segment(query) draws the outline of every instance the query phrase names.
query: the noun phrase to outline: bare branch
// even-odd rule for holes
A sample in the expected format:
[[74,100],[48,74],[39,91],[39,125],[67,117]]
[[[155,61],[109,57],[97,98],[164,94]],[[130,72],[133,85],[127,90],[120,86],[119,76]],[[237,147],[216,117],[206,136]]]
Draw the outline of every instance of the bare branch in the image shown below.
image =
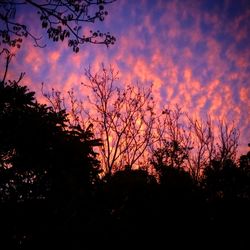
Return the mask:
[[[5,53],[5,61],[6,61],[5,65],[4,74],[2,79],[0,83],[3,85],[7,82],[7,75],[9,67],[9,65],[13,56],[15,55],[11,53],[10,53],[8,49],[2,49],[1,53],[0,51],[0,56],[4,55]],[[26,73],[22,72],[19,77],[18,80],[11,81],[14,82],[12,83],[18,84],[23,78],[25,74]]]
[[0,56],[4,54],[6,54],[5,58],[6,60],[4,74],[2,79],[1,81],[4,85],[4,83],[6,80],[8,70],[9,66],[11,60],[14,55],[9,52],[10,51],[6,49],[2,49],[1,53],[0,51]]
[[111,67],[108,71],[103,65],[101,71],[97,74],[92,74],[90,69],[85,72],[88,79],[88,83],[83,85],[92,91],[92,96],[89,100],[98,119],[91,119],[97,131],[98,136],[102,138],[103,142],[103,148],[101,152],[103,156],[103,160],[108,173],[111,173],[116,170],[120,169],[126,165],[132,167],[138,164],[138,160],[145,152],[150,143],[154,117],[153,108],[153,101],[150,89],[145,90],[137,86],[128,85],[124,89],[116,87],[114,84],[118,77],[117,73]]

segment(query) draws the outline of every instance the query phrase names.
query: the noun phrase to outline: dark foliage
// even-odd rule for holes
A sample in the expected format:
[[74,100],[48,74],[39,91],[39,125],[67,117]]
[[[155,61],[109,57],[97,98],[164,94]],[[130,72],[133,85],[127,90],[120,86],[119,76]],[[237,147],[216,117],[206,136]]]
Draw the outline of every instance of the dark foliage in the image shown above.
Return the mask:
[[[62,233],[80,208],[87,208],[88,201],[94,189],[94,185],[98,182],[99,166],[93,147],[100,142],[92,139],[93,133],[89,130],[84,130],[79,127],[69,127],[67,121],[67,115],[65,111],[55,112],[45,105],[38,104],[34,97],[34,93],[28,91],[27,87],[19,85],[15,82],[5,83],[1,82],[0,93],[0,179],[1,226],[1,238],[12,247],[25,247],[26,242],[30,244],[37,237],[46,241],[45,232],[49,237],[53,230]],[[53,233],[55,240],[57,235]]]
[[247,155],[242,155],[238,164],[231,159],[227,159],[223,161],[213,160],[206,168],[204,172],[204,178],[202,184],[204,189],[207,205],[209,222],[208,227],[211,233],[214,245],[216,242],[220,248],[229,247],[240,249],[249,249],[248,232],[247,228],[250,222],[249,210],[250,208],[250,191],[249,187],[250,183],[250,177],[249,173],[250,167],[250,155],[248,151]]
[[0,194],[1,246],[11,249],[42,249],[50,247],[54,248],[83,249],[131,247],[143,247],[179,249],[183,248],[202,249],[207,247],[213,249],[221,248],[249,249],[247,228],[250,222],[250,152],[240,157],[239,162],[229,159],[214,159],[205,167],[202,180],[197,182],[190,173],[184,170],[183,159],[187,157],[184,148],[179,147],[175,142],[166,144],[164,148],[157,150],[152,161],[152,165],[157,173],[156,177],[141,169],[133,170],[129,166],[125,166],[123,171],[118,171],[99,180],[100,166],[92,147],[100,144],[100,140],[94,140],[91,126],[84,131],[79,125],[70,126],[65,109],[58,112],[47,106],[39,104],[35,99],[34,93],[29,91],[26,86],[21,86],[16,82],[0,83]]

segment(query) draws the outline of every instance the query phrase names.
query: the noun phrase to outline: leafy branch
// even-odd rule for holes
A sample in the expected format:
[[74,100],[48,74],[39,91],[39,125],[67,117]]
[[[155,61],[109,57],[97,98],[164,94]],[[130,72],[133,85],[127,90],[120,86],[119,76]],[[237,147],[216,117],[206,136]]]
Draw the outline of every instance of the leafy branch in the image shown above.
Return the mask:
[[49,39],[56,42],[67,40],[68,46],[72,48],[74,52],[78,53],[81,45],[86,43],[97,44],[105,44],[107,47],[115,43],[116,38],[108,32],[94,31],[90,30],[88,35],[82,33],[82,23],[94,23],[97,21],[104,21],[106,16],[108,15],[108,11],[105,8],[106,5],[115,2],[115,0],[106,1],[104,0],[91,1],[83,0],[78,1],[76,0],[67,0],[65,1],[59,0],[39,1],[29,0],[23,1],[2,1],[0,4],[0,20],[1,24],[0,35],[0,45],[6,44],[8,46],[20,48],[23,38],[29,37],[34,41],[34,45],[38,47],[45,47],[46,45],[41,42],[42,36],[37,37],[30,31],[30,27],[15,20],[19,10],[19,6],[23,6],[34,9],[37,13],[40,19],[42,29],[46,30]]

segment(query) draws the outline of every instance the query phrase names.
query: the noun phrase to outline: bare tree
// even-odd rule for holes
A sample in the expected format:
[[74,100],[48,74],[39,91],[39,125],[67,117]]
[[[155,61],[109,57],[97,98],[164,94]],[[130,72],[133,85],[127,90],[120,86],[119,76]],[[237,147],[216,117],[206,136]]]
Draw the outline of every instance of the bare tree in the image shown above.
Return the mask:
[[124,88],[115,86],[115,83],[118,79],[118,72],[115,72],[113,68],[107,69],[103,66],[101,71],[95,74],[92,73],[90,69],[86,70],[86,75],[89,82],[82,84],[92,91],[92,97],[89,97],[89,104],[92,106],[88,108],[93,112],[87,112],[89,121],[93,124],[96,132],[96,136],[102,138],[103,146],[101,152],[103,166],[105,167],[105,172],[109,174],[116,170],[120,169],[125,166],[133,167],[143,165],[141,160],[146,152],[148,147],[151,143],[154,123],[156,116],[154,112],[154,103],[152,95],[151,88],[145,89],[137,84],[138,85],[128,85]]
[[197,181],[201,179],[204,170],[209,164],[210,166],[212,159],[221,162],[230,159],[235,161],[237,151],[239,135],[239,131],[233,124],[230,126],[221,120],[217,121],[218,125],[216,127],[212,122],[209,117],[205,122],[197,119],[193,119],[189,117],[189,121],[191,136],[190,138],[192,142],[192,152],[189,153],[188,160],[188,166],[193,178]]
[[32,11],[37,14],[41,22],[41,27],[47,31],[48,38],[55,42],[67,40],[69,47],[72,47],[74,52],[79,52],[79,46],[85,43],[104,44],[107,46],[114,43],[116,39],[108,32],[92,31],[88,34],[83,34],[81,25],[84,23],[93,23],[98,20],[103,22],[108,13],[105,7],[106,5],[114,2],[116,0],[68,0],[64,1],[60,0],[9,0],[0,2],[0,39],[1,37],[0,45],[4,46],[4,44],[15,47],[20,48],[23,38],[29,37],[33,39],[35,46],[43,47],[46,45],[41,43],[42,36],[38,37],[31,31],[29,20],[25,20],[21,23],[18,18],[18,14],[21,12],[21,8],[25,11]]
[[217,126],[214,125],[209,117],[205,121],[200,119],[193,119],[187,114],[182,113],[180,108],[177,106],[174,108],[167,108],[163,110],[162,114],[158,115],[155,121],[153,132],[153,137],[152,144],[150,144],[150,160],[158,173],[164,170],[165,167],[183,168],[188,171],[189,171],[195,181],[198,182],[202,179],[204,169],[214,160],[221,162],[230,159],[234,161],[236,157],[239,135],[239,131],[233,124],[230,126],[221,120],[217,121]]
[[185,168],[185,164],[190,150],[191,150],[190,139],[190,131],[185,129],[185,125],[183,119],[183,114],[180,107],[176,106],[175,108],[171,109],[169,107],[164,109],[160,115],[158,115],[154,125],[153,142],[150,146],[150,161],[158,173],[165,170],[161,168],[169,167],[180,168]]
[[235,160],[237,155],[238,142],[240,133],[238,129],[237,129],[233,123],[230,127],[228,124],[221,120],[219,123],[218,127],[219,131],[218,137],[218,141],[216,153],[216,159],[222,162],[229,159]]
[[205,122],[201,120],[195,119],[188,117],[189,125],[189,130],[191,134],[190,139],[192,146],[192,152],[189,152],[188,161],[188,167],[191,174],[194,180],[198,181],[200,178],[204,169],[211,161],[215,154],[214,133],[212,126],[211,119],[209,119]]
[[152,94],[151,88],[143,88],[138,85],[127,85],[123,88],[118,85],[118,73],[111,67],[107,70],[103,65],[101,69],[98,73],[93,74],[90,68],[85,71],[87,81],[82,84],[90,93],[84,103],[78,99],[72,90],[68,91],[68,106],[65,105],[64,98],[61,97],[61,93],[52,89],[51,94],[47,95],[54,109],[58,110],[67,108],[70,115],[69,121],[75,126],[80,123],[85,128],[91,126],[95,131],[96,138],[100,138],[103,142],[100,152],[101,160],[105,173],[110,174],[127,166],[131,167],[145,167],[154,173],[154,168],[158,174],[166,167],[182,168],[189,171],[195,181],[199,182],[202,177],[204,169],[210,164],[212,160],[223,161],[230,159],[235,159],[238,142],[239,132],[234,125],[230,126],[224,122],[219,121],[216,127],[209,118],[205,121],[198,119],[194,119],[182,112],[180,107],[168,108],[164,108],[160,114],[156,114],[156,109]]

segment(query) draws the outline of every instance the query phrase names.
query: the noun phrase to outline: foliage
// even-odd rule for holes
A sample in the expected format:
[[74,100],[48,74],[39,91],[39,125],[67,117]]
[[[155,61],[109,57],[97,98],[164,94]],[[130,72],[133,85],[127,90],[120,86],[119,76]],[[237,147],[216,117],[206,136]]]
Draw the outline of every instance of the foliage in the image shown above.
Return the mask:
[[[197,182],[193,175],[184,169],[185,165],[181,155],[186,155],[185,150],[177,145],[167,142],[162,150],[164,156],[162,161],[153,161],[154,166],[159,175],[158,181],[146,171],[141,169],[134,170],[127,166],[100,180],[98,176],[100,170],[93,147],[101,142],[93,138],[92,126],[83,130],[79,124],[70,125],[66,111],[62,109],[56,112],[48,106],[37,103],[33,92],[15,81],[6,83],[1,82],[0,99],[0,184],[1,200],[0,204],[1,234],[1,243],[13,248],[44,247],[49,243],[54,247],[69,247],[80,248],[87,245],[94,247],[106,246],[115,247],[119,244],[137,244],[142,247],[150,245],[157,246],[176,247],[191,246],[199,248],[204,241],[209,242],[209,246],[238,245],[248,248],[246,232],[242,229],[250,220],[248,213],[250,206],[249,171],[250,153],[241,156],[239,162],[228,158],[222,161],[220,157],[213,159],[204,168],[202,181]],[[197,239],[191,241],[194,231]],[[148,241],[141,241],[144,236]],[[234,236],[227,240],[228,235]]]
[[[250,223],[249,211],[250,207],[250,152],[236,160],[238,132],[233,125],[219,123],[219,135],[216,139],[214,126],[208,119],[207,123],[189,118],[185,120],[180,108],[172,109],[166,108],[157,116],[150,89],[145,89],[128,85],[124,89],[114,85],[117,78],[116,72],[104,68],[97,74],[93,74],[89,69],[86,73],[88,81],[83,85],[93,91],[88,100],[94,109],[92,114],[82,107],[83,103],[78,101],[73,91],[69,91],[70,105],[69,112],[60,93],[54,90],[47,96],[51,106],[39,104],[36,100],[34,92],[30,92],[26,86],[19,85],[23,75],[16,81],[6,81],[8,68],[12,56],[3,49],[2,54],[6,52],[6,65],[0,87],[0,218],[2,225],[0,233],[1,244],[13,249],[44,248],[49,244],[54,248],[80,249],[89,246],[93,248],[102,247],[117,248],[117,244],[125,244],[142,247],[151,245],[155,247],[183,248],[188,246],[200,249],[206,241],[209,247],[233,246],[244,249],[249,249],[247,232],[243,228]],[[102,149],[103,165],[99,163],[97,155],[94,150],[95,145]],[[154,176],[149,174],[148,163],[154,170]],[[143,156],[150,158],[145,160]]]
[[221,200],[219,199],[228,200],[233,200],[246,199],[250,200],[249,186],[250,180],[250,174],[249,153],[241,156],[238,164],[234,161],[232,159],[228,159],[224,161],[216,160],[212,160],[210,164],[205,168],[204,175],[203,184],[208,193],[209,199],[214,200]]
[[[77,213],[80,207],[87,209],[88,200],[99,181],[100,168],[93,147],[100,144],[99,140],[93,139],[91,128],[85,130],[78,126],[73,127],[69,126],[66,110],[55,112],[52,108],[38,103],[35,98],[34,92],[30,92],[26,86],[22,86],[15,81],[3,82],[0,83],[0,198],[0,217],[2,224],[0,241],[2,245],[8,244],[12,249],[22,245],[26,247],[36,241],[36,238],[40,239],[41,235],[46,234],[43,239],[44,244],[49,241],[53,231],[58,231],[58,235],[68,228],[68,223],[60,223],[66,221],[71,222],[71,218]],[[55,234],[54,242],[58,239]]]
[[[46,190],[40,190],[35,186],[36,191],[32,190],[35,185],[44,181],[54,175],[55,179],[59,175],[68,173],[67,178],[70,178],[70,171],[78,178],[83,178],[83,183],[90,183],[94,181],[98,173],[94,169],[97,162],[94,160],[95,154],[92,149],[94,142],[90,139],[93,135],[90,130],[85,131],[78,127],[71,128],[67,127],[67,115],[64,110],[57,114],[50,108],[44,105],[38,104],[35,100],[33,92],[29,92],[26,86],[20,86],[14,82],[1,85],[0,100],[1,112],[0,116],[1,150],[1,177],[5,176],[2,188],[8,188],[4,193],[10,196],[12,192],[16,193],[15,199],[25,199],[30,197],[44,197]],[[19,194],[19,184],[26,192]],[[27,191],[23,188],[27,185]]]
[[88,35],[82,33],[82,23],[93,23],[97,21],[103,21],[108,14],[105,6],[116,1],[114,0],[100,0],[91,1],[83,0],[79,1],[73,0],[61,1],[55,0],[45,1],[27,0],[23,1],[17,0],[12,0],[10,1],[1,1],[0,6],[0,19],[1,23],[0,36],[0,45],[3,46],[5,45],[20,48],[22,42],[24,38],[29,37],[33,39],[35,46],[43,47],[46,46],[39,41],[43,38],[34,35],[31,30],[31,24],[26,20],[23,22],[19,21],[19,16],[21,11],[25,12],[29,11],[36,12],[41,21],[41,28],[47,30],[48,38],[55,42],[67,40],[68,46],[72,47],[73,51],[77,53],[79,51],[80,45],[87,43],[98,44],[104,44],[108,46],[114,43],[116,39],[109,32],[91,31]]

